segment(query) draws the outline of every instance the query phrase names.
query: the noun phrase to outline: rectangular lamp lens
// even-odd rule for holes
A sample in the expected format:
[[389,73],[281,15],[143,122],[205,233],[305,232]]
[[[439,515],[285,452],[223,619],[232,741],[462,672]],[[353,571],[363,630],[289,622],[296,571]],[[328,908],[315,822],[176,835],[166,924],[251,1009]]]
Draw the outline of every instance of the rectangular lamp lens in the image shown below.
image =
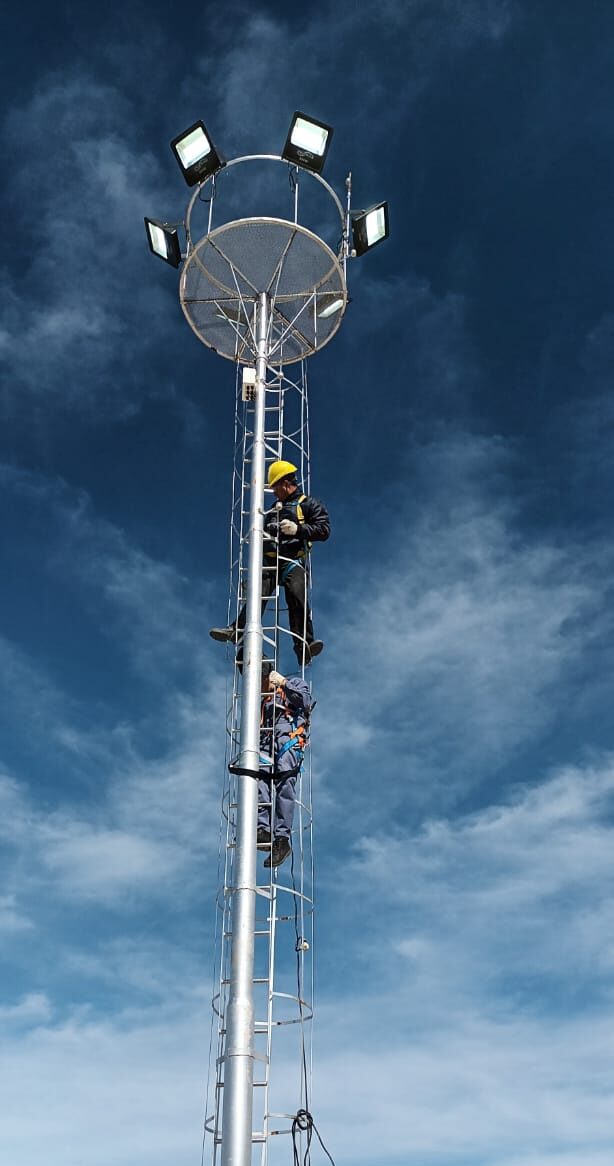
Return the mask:
[[328,302],[325,301],[325,304],[317,314],[319,318],[327,318],[340,310],[343,305],[343,297],[337,297]]
[[162,258],[167,259],[168,255],[167,239],[165,233],[160,227],[150,221],[147,225],[153,250]]
[[299,117],[295,122],[290,137],[290,141],[296,148],[308,151],[312,154],[321,157],[324,153],[329,132],[325,129]]
[[385,215],[384,206],[373,209],[366,217],[365,226],[368,246],[370,247],[385,237],[386,231]]
[[176,149],[181,161],[183,168],[187,170],[210,152],[211,146],[206,135],[201,127],[198,127],[176,144]]

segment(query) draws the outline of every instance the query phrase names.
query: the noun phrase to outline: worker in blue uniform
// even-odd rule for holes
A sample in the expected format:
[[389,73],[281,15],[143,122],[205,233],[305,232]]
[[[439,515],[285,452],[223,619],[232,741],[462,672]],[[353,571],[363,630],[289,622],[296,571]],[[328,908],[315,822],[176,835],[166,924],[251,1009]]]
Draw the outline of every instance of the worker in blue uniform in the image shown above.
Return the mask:
[[[262,581],[263,611],[278,582],[283,585],[288,608],[289,623],[295,652],[299,665],[307,664],[322,651],[324,643],[314,637],[312,617],[307,598],[308,558],[313,541],[326,541],[330,533],[330,520],[325,507],[316,499],[301,492],[297,480],[297,467],[288,461],[278,460],[271,464],[268,471],[268,484],[277,498],[276,505],[264,515],[264,547]],[[245,623],[246,612],[243,606],[236,622],[226,627],[209,629],[211,637],[218,641],[239,643],[237,661],[242,662],[242,633]]]
[[285,677],[274,669],[268,676],[268,692],[262,700],[261,734],[261,775],[258,781],[258,820],[257,849],[270,851],[264,863],[265,867],[277,867],[291,854],[291,838],[297,782],[305,751],[312,702],[308,684],[299,676]]

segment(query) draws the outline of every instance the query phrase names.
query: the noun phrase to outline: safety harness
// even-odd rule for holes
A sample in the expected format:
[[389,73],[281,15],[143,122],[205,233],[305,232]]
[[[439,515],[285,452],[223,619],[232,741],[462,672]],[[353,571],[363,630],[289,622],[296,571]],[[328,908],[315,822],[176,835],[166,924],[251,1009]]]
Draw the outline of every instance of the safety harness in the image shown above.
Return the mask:
[[[285,563],[279,574],[279,581],[283,584],[288,575],[298,564],[298,560],[304,559],[310,551],[312,546],[311,542],[305,541],[297,554],[295,559]],[[289,509],[294,511],[297,523],[300,524],[304,522],[304,512],[301,504],[308,497],[304,494],[300,494],[297,498],[291,497],[283,503],[283,510]],[[277,550],[266,550],[264,553],[267,558],[272,559],[276,558]]]
[[290,734],[288,739],[281,748],[278,754],[278,759],[291,749],[296,748],[304,757],[304,752],[307,746],[307,736],[305,723],[294,728]]
[[[304,759],[305,751],[308,746],[308,737],[309,717],[315,706],[315,701],[308,716],[304,716],[304,724],[299,724],[299,715],[297,711],[292,718],[293,728],[277,754],[277,763],[289,750],[296,750],[297,764],[290,769],[279,770],[257,771],[231,764],[228,767],[230,773],[242,776],[250,776],[256,778],[287,778],[295,776],[300,772]],[[283,688],[278,687],[276,695],[284,706],[286,713],[291,711],[283,693]],[[268,766],[272,764],[271,757],[261,754],[260,761],[263,766]],[[261,726],[263,725],[266,702],[262,703]],[[270,732],[274,734],[274,726],[270,726]]]

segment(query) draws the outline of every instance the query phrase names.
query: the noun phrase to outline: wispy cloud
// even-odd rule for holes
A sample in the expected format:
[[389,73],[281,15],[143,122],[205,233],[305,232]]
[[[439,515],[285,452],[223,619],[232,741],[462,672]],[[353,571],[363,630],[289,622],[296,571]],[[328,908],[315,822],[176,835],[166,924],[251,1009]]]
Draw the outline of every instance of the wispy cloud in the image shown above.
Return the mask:
[[[14,894],[6,894],[0,897],[0,933],[12,934],[29,930],[33,925],[30,919],[17,909],[17,896]],[[2,787],[0,782],[0,792]]]
[[168,685],[169,669],[183,669],[193,674],[202,662],[202,609],[207,585],[193,582],[180,574],[172,561],[153,557],[131,542],[123,531],[97,513],[88,495],[61,480],[4,465],[0,469],[0,480],[6,492],[12,495],[30,524],[35,523],[39,532],[39,556],[50,583],[70,590],[84,610],[96,602],[93,627],[128,654],[133,669],[151,684]]
[[[16,1166],[26,1166],[43,1153],[48,1166],[64,1166],[68,1154],[88,1166],[100,1166],[111,1159],[127,1163],[139,1161],[144,1153],[152,1166],[162,1166],[171,1159],[188,1162],[200,1144],[202,1121],[202,1051],[197,1013],[163,1013],[158,1008],[157,1017],[125,1019],[116,1024],[93,1021],[77,1013],[61,1025],[40,1025],[27,1036],[11,1040],[4,1036],[4,1116],[0,1141],[3,1158]],[[32,1097],[36,1097],[36,1122],[31,1121]]]
[[13,1005],[0,1007],[0,1027],[5,1028],[20,1026],[35,1027],[50,1020],[52,1011],[49,1000],[43,993],[30,993]]
[[[542,779],[499,805],[454,821],[442,818],[395,840],[365,838],[350,865],[340,865],[326,894],[344,909],[345,927],[329,940],[331,958],[343,960],[345,990],[341,1007],[330,984],[316,1013],[317,1071],[312,1106],[318,1126],[336,1160],[370,1163],[383,1153],[391,1162],[464,1164],[470,1161],[505,1166],[530,1160],[553,1164],[606,1163],[611,1142],[613,1028],[602,974],[611,974],[608,929],[596,926],[587,947],[583,935],[587,909],[602,910],[614,871],[607,809],[614,794],[614,768],[608,759],[585,770],[569,769]],[[145,1114],[155,1108],[169,1139],[188,1137],[177,1133],[179,1122],[200,1126],[202,1069],[199,1034],[207,1030],[207,1016],[187,979],[178,954],[127,943],[106,949],[102,966],[81,969],[91,976],[105,973],[135,985],[143,998],[156,997],[156,1010],[125,1013],[111,1023],[76,1014],[61,1024],[51,1022],[50,1003],[32,996],[8,1008],[6,1021],[33,1018],[32,1034],[6,1045],[15,1113],[24,1103],[18,1084],[33,1056],[40,1071],[66,1081],[69,1068],[79,1080],[77,1095],[85,1129],[74,1126],[76,1139],[83,1139],[92,1110],[134,1073],[137,1084],[149,1059],[148,1088],[127,1092]],[[40,1121],[23,1142],[23,1155],[45,1134],[52,1164],[62,1145],[51,1121],[52,1100],[42,1088]],[[115,1101],[103,1139],[108,1153],[125,1129],[123,1102]],[[567,981],[570,1008],[552,1008],[552,984]],[[351,975],[355,963],[369,965],[369,989],[360,991]],[[182,1105],[168,1109],[170,1079],[182,1086]],[[96,1146],[82,1160],[98,1163]],[[163,976],[164,962],[178,974]],[[531,982],[530,997],[523,996],[523,984]],[[593,900],[598,886],[604,888],[600,902]]]
[[[61,899],[99,900],[119,907],[142,894],[170,900],[182,879],[186,895],[190,892],[203,849],[215,853],[224,750],[223,695],[216,662],[204,664],[201,602],[170,563],[158,562],[130,543],[122,532],[97,516],[86,496],[70,490],[65,484],[3,466],[2,481],[19,506],[36,516],[35,528],[42,532],[36,551],[49,580],[71,588],[77,606],[93,610],[92,637],[102,621],[108,638],[127,655],[140,686],[136,695],[122,685],[116,702],[107,696],[104,719],[93,715],[78,691],[67,692],[52,674],[45,659],[32,656],[3,640],[0,644],[11,719],[20,725],[26,718],[38,760],[32,773],[28,754],[22,750],[19,773],[5,775],[0,790],[5,809],[1,829],[14,856],[8,869],[19,869],[23,914],[34,910],[33,891],[44,882]],[[41,757],[45,767],[41,779],[45,801],[35,801]],[[86,806],[70,795],[86,788],[92,793]],[[61,767],[62,781],[57,791],[49,777]],[[152,697],[143,708],[139,695],[146,686]]]
[[[202,695],[203,710],[197,712],[195,697],[191,717],[183,719],[183,733],[177,720],[174,746],[152,760],[140,753],[132,741],[130,752],[114,750],[113,734],[105,743],[101,730],[96,731],[96,751],[99,767],[98,789],[86,807],[71,803],[67,792],[54,795],[51,808],[37,803],[23,782],[5,776],[0,783],[0,797],[4,813],[0,832],[5,843],[4,884],[13,887],[13,894],[4,900],[0,921],[6,931],[30,926],[29,918],[43,919],[37,897],[41,887],[57,901],[85,900],[103,902],[119,911],[132,910],[136,900],[172,901],[181,885],[186,903],[199,885],[203,860],[214,878],[222,774],[220,747],[212,751],[210,742],[216,727],[211,697]],[[81,727],[79,734],[87,743],[87,734]],[[100,764],[106,750],[106,765]]]
[[[397,907],[397,927],[390,943],[407,962],[414,996],[428,990],[436,967],[447,982],[444,1007],[454,1010],[470,997],[492,996],[502,1009],[547,1010],[551,994],[576,992],[582,979],[593,981],[592,1004],[596,1005],[595,988],[602,975],[608,984],[614,965],[609,926],[612,914],[608,892],[614,872],[611,813],[614,802],[614,768],[610,758],[590,769],[570,769],[518,790],[511,799],[455,821],[432,817],[413,832],[397,827],[397,836],[364,838],[356,862],[364,878],[367,897],[393,896]],[[525,987],[531,982],[531,1000],[525,997]],[[541,993],[535,978],[543,977]],[[352,863],[352,879],[358,874]]]
[[[145,280],[146,248],[142,247],[142,192],[137,178],[145,174],[164,203],[156,161],[147,151],[136,149],[128,134],[131,102],[116,89],[76,70],[61,80],[55,75],[42,80],[27,106],[10,110],[3,125],[3,142],[17,163],[12,169],[7,197],[12,201],[16,224],[22,228],[26,242],[0,317],[0,353],[5,369],[4,406],[14,413],[25,398],[31,404],[44,396],[46,410],[57,405],[115,417],[131,413],[148,388],[133,367],[128,371],[128,352],[133,355],[153,339],[139,325],[143,312],[155,314],[157,337],[173,319],[165,308],[163,287]],[[35,156],[44,170],[44,182],[32,184],[31,159]],[[28,158],[20,169],[23,142],[28,140]],[[130,287],[126,285],[126,253],[130,254]]]
[[[511,499],[507,475],[514,454],[498,441],[457,434],[412,449],[413,471],[402,493],[387,491],[381,511],[390,516],[380,537],[377,556],[364,560],[359,576],[349,573],[348,583],[328,619],[325,637],[335,650],[335,665],[323,659],[319,680],[318,736],[328,758],[365,760],[364,745],[369,744],[367,769],[386,789],[386,804],[428,804],[470,790],[567,712],[568,693],[574,689],[576,669],[606,620],[602,607],[608,547],[564,546],[522,532],[517,513],[522,499]],[[383,811],[370,781],[368,806],[362,782],[355,782],[349,812],[374,816]]]
[[[325,1050],[318,1082],[320,1125],[338,1131],[348,1155],[368,1162],[374,1145],[391,1160],[511,1163],[536,1154],[537,1161],[602,1162],[610,1145],[614,1079],[612,1072],[612,961],[610,892],[614,870],[611,809],[614,797],[614,765],[609,757],[587,769],[570,768],[536,780],[505,801],[459,819],[434,818],[415,831],[398,825],[394,839],[382,832],[363,838],[351,863],[337,864],[326,893],[341,895],[345,921],[343,942],[347,989],[342,1010],[329,1000],[317,1023]],[[333,1083],[344,1079],[343,1099]]]
[[[213,72],[212,98],[218,100],[221,132],[242,147],[251,145],[252,93],[287,93],[289,114],[281,114],[278,101],[267,107],[265,98],[261,130],[272,135],[268,148],[275,148],[283,120],[289,120],[294,94],[310,101],[317,116],[327,114],[351,138],[373,116],[381,130],[401,121],[407,115],[410,101],[428,82],[441,59],[461,53],[475,43],[498,42],[507,32],[516,14],[516,4],[507,0],[473,0],[461,6],[453,0],[399,2],[388,0],[382,5],[368,1],[357,10],[328,5],[297,23],[258,10],[246,9],[242,23],[230,34],[221,34],[219,58],[202,60],[199,71],[209,80]],[[335,109],[322,107],[327,100],[323,78],[335,91]],[[196,90],[201,79],[197,74],[185,83],[186,95]],[[384,51],[389,69],[384,81],[379,63]]]

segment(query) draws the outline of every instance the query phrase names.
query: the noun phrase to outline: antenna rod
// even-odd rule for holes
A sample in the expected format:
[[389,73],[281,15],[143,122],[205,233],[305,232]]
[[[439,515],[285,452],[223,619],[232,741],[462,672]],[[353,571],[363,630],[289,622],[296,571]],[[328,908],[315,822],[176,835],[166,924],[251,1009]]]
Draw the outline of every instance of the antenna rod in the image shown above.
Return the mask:
[[[254,1025],[253,979],[257,849],[256,842],[258,793],[256,779],[241,775],[238,779],[238,805],[232,912],[232,939],[224,1075],[221,1165],[226,1166],[251,1166],[252,1152]],[[262,586],[265,450],[265,395],[269,304],[266,293],[260,293],[256,307],[257,353],[253,443],[252,447],[246,620],[243,642],[243,680],[240,739],[240,767],[259,770],[262,649]]]

